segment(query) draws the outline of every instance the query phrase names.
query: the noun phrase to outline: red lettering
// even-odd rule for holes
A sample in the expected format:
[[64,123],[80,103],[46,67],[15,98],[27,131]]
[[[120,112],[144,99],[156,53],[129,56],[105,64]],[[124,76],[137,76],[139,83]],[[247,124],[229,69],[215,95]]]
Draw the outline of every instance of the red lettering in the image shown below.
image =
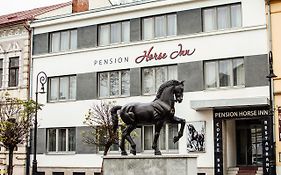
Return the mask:
[[192,51],[188,49],[184,50],[183,51],[182,44],[178,44],[179,48],[179,50],[175,51],[170,54],[170,58],[173,59],[174,59],[181,56],[189,56],[194,54],[192,53],[194,53],[196,49],[192,49],[194,50]]
[[[144,61],[148,62],[152,60],[157,60],[155,61],[161,60],[167,58],[168,54],[164,52],[160,52],[158,53],[153,51],[154,47],[153,45],[147,52],[147,50],[143,51],[144,54],[140,56],[139,56],[135,59],[135,63],[139,64],[140,63]],[[194,48],[193,50],[187,49],[183,49],[183,48],[182,44],[178,44],[179,48],[178,50],[174,51],[169,55],[171,60],[182,56],[189,56],[193,55],[196,49]]]
[[145,60],[147,62],[153,60],[159,60],[167,58],[167,54],[163,52],[158,53],[154,52],[156,53],[152,53],[152,51],[154,47],[153,45],[148,51],[149,52],[145,51],[144,50],[144,55],[142,55],[136,58],[135,61],[138,64],[144,61]]

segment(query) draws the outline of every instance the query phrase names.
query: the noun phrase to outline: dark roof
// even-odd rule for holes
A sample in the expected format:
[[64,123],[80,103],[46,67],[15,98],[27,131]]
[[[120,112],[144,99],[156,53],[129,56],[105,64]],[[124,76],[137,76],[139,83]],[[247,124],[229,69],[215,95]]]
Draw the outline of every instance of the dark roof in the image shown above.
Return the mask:
[[71,2],[67,2],[65,3],[64,3],[48,6],[37,8],[29,10],[23,11],[18,12],[5,15],[1,16],[0,17],[0,25],[11,23],[13,23],[27,20],[31,20],[35,19],[36,16],[49,12],[53,10],[55,10],[66,6],[71,5]]

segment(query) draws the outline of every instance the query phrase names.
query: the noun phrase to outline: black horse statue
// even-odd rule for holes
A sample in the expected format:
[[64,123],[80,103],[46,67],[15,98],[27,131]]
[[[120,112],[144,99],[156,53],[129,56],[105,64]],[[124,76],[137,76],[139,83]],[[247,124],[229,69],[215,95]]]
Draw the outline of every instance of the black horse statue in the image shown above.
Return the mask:
[[[121,155],[127,155],[125,148],[125,140],[127,140],[131,146],[130,154],[136,155],[136,145],[132,138],[131,138],[130,134],[138,125],[143,124],[155,124],[155,133],[153,141],[152,147],[155,151],[155,155],[162,155],[158,147],[158,140],[160,132],[164,122],[168,122],[174,124],[181,124],[181,126],[177,136],[175,136],[173,140],[175,144],[181,137],[182,137],[185,125],[185,120],[175,116],[175,107],[174,109],[175,102],[181,103],[183,99],[183,93],[184,81],[170,80],[161,85],[158,90],[156,97],[152,102],[148,103],[130,103],[123,106],[115,106],[111,109],[111,113],[113,125],[114,130],[116,131],[118,127],[118,115],[126,125],[125,129],[122,132],[121,142],[120,143]],[[118,114],[118,110],[120,110],[119,115]]]
[[188,124],[187,127],[189,132],[189,136],[190,136],[188,140],[189,143],[188,143],[190,147],[191,148],[196,151],[204,151],[204,141],[205,137],[204,134],[198,132],[192,124]]

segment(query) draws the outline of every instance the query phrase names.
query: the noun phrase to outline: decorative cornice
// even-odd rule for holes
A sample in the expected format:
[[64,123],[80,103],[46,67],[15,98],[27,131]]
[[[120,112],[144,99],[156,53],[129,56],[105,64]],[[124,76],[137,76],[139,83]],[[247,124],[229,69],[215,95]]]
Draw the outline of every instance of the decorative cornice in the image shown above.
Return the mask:
[[13,36],[19,36],[27,33],[26,29],[22,26],[18,26],[20,27],[8,28],[0,29],[0,39],[3,38]]

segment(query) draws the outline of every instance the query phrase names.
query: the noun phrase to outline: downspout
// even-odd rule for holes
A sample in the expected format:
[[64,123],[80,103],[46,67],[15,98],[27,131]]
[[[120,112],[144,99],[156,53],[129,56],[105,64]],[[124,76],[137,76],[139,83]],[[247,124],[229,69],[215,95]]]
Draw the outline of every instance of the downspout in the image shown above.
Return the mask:
[[[32,50],[32,29],[28,26],[30,26],[28,21],[27,21],[24,26],[28,32],[28,42],[29,46],[28,59],[28,73],[27,90],[27,98],[28,100],[32,99],[31,96],[31,77],[31,73],[32,53],[31,54]],[[31,133],[30,131],[26,138],[27,142],[26,143],[26,158],[25,171],[25,175],[30,175],[30,163],[31,145]]]

